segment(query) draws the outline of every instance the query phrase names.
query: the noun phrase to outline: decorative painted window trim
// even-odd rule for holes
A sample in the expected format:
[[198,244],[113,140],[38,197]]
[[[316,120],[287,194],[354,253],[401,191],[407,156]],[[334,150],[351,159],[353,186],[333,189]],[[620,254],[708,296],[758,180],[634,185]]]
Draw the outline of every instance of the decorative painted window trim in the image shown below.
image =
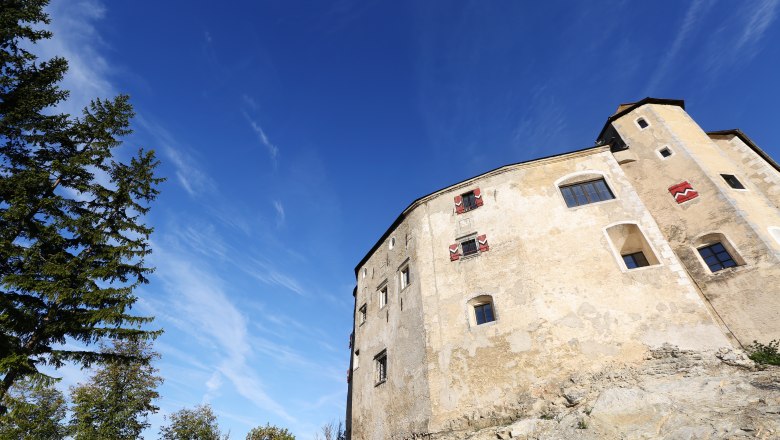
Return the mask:
[[[706,273],[712,276],[717,276],[723,273],[739,270],[742,266],[746,266],[747,263],[742,256],[742,254],[733,243],[733,241],[725,234],[719,231],[711,231],[696,236],[692,241],[693,252]],[[736,264],[736,266],[712,272],[709,266],[702,256],[698,249],[709,246],[720,242]]]
[[[610,250],[618,266],[623,273],[636,272],[663,266],[662,260],[658,256],[660,254],[649,239],[643,227],[636,221],[627,220],[612,223],[602,228]],[[626,249],[618,249],[614,240],[616,237],[609,232],[612,230],[618,232],[615,228],[623,225],[629,225],[635,227],[638,234],[631,237],[626,237],[622,247],[626,247],[628,240],[635,240],[639,239],[639,243],[634,243]],[[649,265],[630,269],[625,264],[624,256],[638,252],[642,252]],[[627,231],[630,233],[635,231]]]
[[[450,261],[456,261],[463,259],[472,258],[490,250],[488,240],[486,234],[478,235],[478,233],[471,233],[458,238],[456,243],[449,246]],[[464,248],[467,244],[469,248]]]
[[454,205],[456,214],[463,214],[463,213],[475,210],[483,205],[484,201],[481,192],[480,188],[475,188],[472,190],[456,196],[454,196]]
[[668,188],[669,192],[677,204],[682,204],[698,197],[699,193],[693,188],[692,184],[687,181],[684,181],[673,185]]

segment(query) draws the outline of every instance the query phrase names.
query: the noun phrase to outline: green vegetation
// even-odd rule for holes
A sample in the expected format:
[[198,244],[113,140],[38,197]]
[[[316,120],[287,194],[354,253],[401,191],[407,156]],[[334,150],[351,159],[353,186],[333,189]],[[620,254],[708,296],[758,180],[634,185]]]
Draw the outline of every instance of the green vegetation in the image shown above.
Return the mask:
[[62,440],[69,434],[68,427],[64,422],[67,409],[64,396],[49,383],[37,383],[27,380],[17,381],[11,389],[5,396],[3,404],[9,408],[9,412],[0,418],[0,440],[36,439],[47,440]]
[[295,436],[290,433],[287,429],[278,428],[269,424],[264,427],[257,427],[251,430],[246,436],[246,440],[295,440]]
[[[105,351],[64,349],[61,344],[68,340],[90,347],[102,340],[144,340],[154,338],[159,332],[140,329],[153,318],[133,316],[128,311],[136,301],[133,291],[153,269],[144,263],[150,251],[149,238],[152,228],[144,224],[144,215],[158,194],[157,185],[163,180],[154,175],[158,162],[153,152],[140,150],[131,159],[121,163],[114,153],[128,133],[133,111],[127,96],[92,101],[79,117],[56,112],[56,108],[69,94],[58,86],[69,66],[61,56],[40,62],[27,48],[52,34],[42,26],[50,22],[43,10],[48,0],[5,0],[0,9],[0,189],[0,375],[0,403],[14,383],[26,378],[46,380],[37,367],[45,363],[58,368],[68,362],[83,366],[105,362],[130,362],[134,360]],[[5,404],[0,405],[0,416],[7,411]]]
[[754,343],[747,347],[750,359],[760,364],[776,365],[780,365],[780,350],[779,352],[780,341],[774,340],[765,345],[754,340]]
[[169,425],[161,427],[160,434],[160,440],[217,440],[228,439],[228,434],[223,435],[220,430],[215,416],[212,409],[209,405],[201,405],[191,409],[184,408],[165,418],[169,420]]

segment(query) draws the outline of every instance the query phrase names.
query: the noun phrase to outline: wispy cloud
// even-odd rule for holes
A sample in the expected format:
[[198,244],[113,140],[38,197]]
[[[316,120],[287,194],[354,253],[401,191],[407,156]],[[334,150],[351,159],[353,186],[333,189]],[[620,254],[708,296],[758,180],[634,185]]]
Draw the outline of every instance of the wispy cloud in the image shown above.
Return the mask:
[[[157,246],[155,250],[155,262],[169,298],[169,308],[176,310],[177,315],[189,317],[186,322],[179,322],[183,331],[195,337],[206,338],[219,353],[221,360],[216,370],[231,382],[238,393],[259,407],[290,421],[296,420],[281,405],[269,396],[255,370],[250,367],[248,359],[253,350],[248,333],[246,317],[235,307],[223,290],[222,281],[214,274],[190,261],[188,257]],[[206,384],[207,396],[218,388],[218,381],[213,374]]]
[[307,296],[306,292],[299,282],[294,278],[283,273],[278,270],[269,263],[255,258],[249,258],[249,264],[238,262],[239,266],[245,273],[262,282],[271,285],[276,285],[287,289],[295,293],[303,296]]
[[674,60],[683,47],[688,38],[697,31],[699,24],[707,10],[714,2],[711,0],[694,0],[689,7],[686,13],[682,23],[668,51],[666,51],[661,61],[655,70],[647,86],[645,94],[649,96],[655,94],[658,87],[661,82],[666,76]]
[[258,107],[256,101],[250,96],[246,94],[242,94],[241,98],[244,103],[245,104],[250,108],[255,111]]
[[284,225],[285,221],[285,211],[283,206],[281,202],[279,201],[274,201],[273,203],[276,213],[276,224],[277,228],[278,228]]
[[277,160],[279,153],[279,148],[269,140],[269,139],[262,127],[255,121],[245,112],[242,112],[244,116],[257,136],[261,144],[265,146],[272,161],[275,167],[277,164]]

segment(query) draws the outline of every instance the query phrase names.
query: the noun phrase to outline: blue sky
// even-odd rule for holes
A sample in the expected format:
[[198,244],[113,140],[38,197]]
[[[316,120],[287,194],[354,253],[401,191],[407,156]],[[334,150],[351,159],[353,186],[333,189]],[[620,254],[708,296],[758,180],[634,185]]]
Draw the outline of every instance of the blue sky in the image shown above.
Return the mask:
[[[707,130],[741,128],[776,159],[780,157],[777,104],[780,100],[780,1],[557,2],[321,1],[185,2],[54,0],[50,6],[55,37],[36,49],[41,56],[66,55],[72,68],[64,84],[73,94],[61,109],[75,113],[91,97],[129,93],[138,115],[121,155],[127,156],[138,146],[156,149],[162,161],[160,173],[168,178],[147,220],[155,227],[152,283],[138,291],[137,313],[156,316],[165,333],[155,344],[163,356],[158,365],[166,380],[148,438],[154,438],[163,416],[186,406],[211,403],[224,430],[241,439],[250,428],[268,422],[289,428],[302,439],[311,438],[321,424],[344,417],[355,265],[407,204],[421,195],[505,164],[591,146],[604,122],[619,104],[648,96],[686,99],[688,112]],[[70,366],[61,370],[63,388],[83,379],[86,373]]]

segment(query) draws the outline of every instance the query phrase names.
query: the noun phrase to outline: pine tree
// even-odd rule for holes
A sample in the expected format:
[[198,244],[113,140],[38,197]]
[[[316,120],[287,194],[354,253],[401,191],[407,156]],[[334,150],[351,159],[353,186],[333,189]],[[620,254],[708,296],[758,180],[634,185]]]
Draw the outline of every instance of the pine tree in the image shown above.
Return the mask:
[[130,341],[116,341],[113,347],[103,350],[131,359],[140,359],[131,363],[111,361],[99,368],[87,383],[79,385],[71,389],[72,411],[72,434],[76,440],[100,440],[104,439],[127,440],[139,438],[143,430],[149,426],[147,416],[159,410],[152,402],[160,396],[156,389],[162,382],[151,362],[160,355],[152,351],[149,342],[129,340]]
[[[4,374],[0,387],[0,402],[14,382],[26,377],[42,377],[38,367],[45,363],[58,368],[68,361],[87,366],[95,362],[122,358],[110,353],[102,353],[88,347],[103,339],[149,339],[159,334],[140,328],[152,318],[132,316],[128,311],[136,300],[133,291],[152,272],[143,259],[150,253],[148,239],[152,229],[144,224],[143,216],[158,193],[156,187],[162,180],[153,174],[158,163],[153,152],[140,150],[135,157],[123,162],[113,156],[121,137],[127,135],[133,112],[126,95],[110,100],[95,99],[78,117],[55,113],[54,108],[68,96],[58,85],[67,70],[67,60],[58,57],[41,62],[25,48],[52,34],[40,28],[50,20],[42,10],[48,0],[3,0],[0,7],[0,374]],[[67,350],[60,347],[68,338],[88,346],[83,350]],[[0,404],[0,415],[6,411]]]
[[63,440],[68,434],[68,428],[64,421],[67,410],[65,399],[62,393],[49,384],[40,382],[36,383],[27,380],[16,382],[11,390],[6,394],[4,403],[9,409],[8,413],[0,417],[0,440]]

